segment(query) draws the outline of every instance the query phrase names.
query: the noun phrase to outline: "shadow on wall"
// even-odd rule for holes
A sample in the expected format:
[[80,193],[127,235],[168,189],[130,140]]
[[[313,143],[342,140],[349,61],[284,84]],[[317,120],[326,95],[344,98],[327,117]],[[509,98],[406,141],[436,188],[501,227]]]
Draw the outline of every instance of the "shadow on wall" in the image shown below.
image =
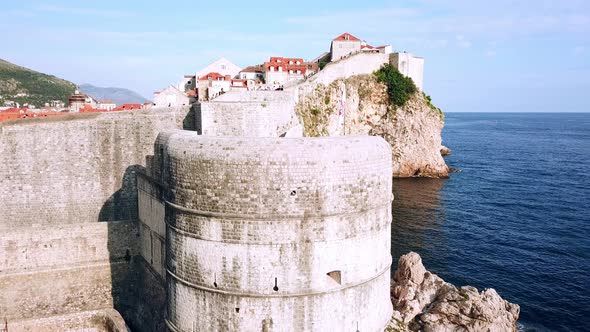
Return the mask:
[[[140,225],[138,221],[137,178],[138,172],[145,172],[146,168],[140,165],[131,165],[126,170],[123,177],[121,188],[114,193],[104,204],[100,214],[100,221],[108,223],[108,244],[111,279],[111,293],[114,308],[119,312],[132,331],[141,332],[151,332],[164,331],[165,295],[164,283],[144,260],[140,253]],[[152,160],[154,156],[146,156],[147,163]]]
[[[108,246],[111,277],[111,293],[114,308],[119,312],[133,332],[157,332],[166,330],[164,318],[165,314],[166,293],[163,280],[144,259],[141,254],[141,229],[139,221],[137,177],[138,173],[149,174],[154,157],[153,155],[146,155],[145,160],[146,167],[137,164],[128,166],[123,174],[120,188],[105,201],[99,213],[98,222],[107,222],[108,228]],[[189,111],[178,126],[185,130],[193,130],[200,129],[200,104],[192,104]]]
[[185,119],[183,123],[183,130],[189,130],[196,131],[200,135],[202,135],[202,124],[201,107],[200,103],[196,102],[196,103],[191,104],[190,110]]
[[137,186],[136,173],[139,171],[145,171],[145,167],[138,165],[132,165],[127,168],[123,176],[121,188],[111,195],[103,205],[99,213],[99,221],[120,221],[127,220],[129,221],[136,220],[138,216],[137,199]]

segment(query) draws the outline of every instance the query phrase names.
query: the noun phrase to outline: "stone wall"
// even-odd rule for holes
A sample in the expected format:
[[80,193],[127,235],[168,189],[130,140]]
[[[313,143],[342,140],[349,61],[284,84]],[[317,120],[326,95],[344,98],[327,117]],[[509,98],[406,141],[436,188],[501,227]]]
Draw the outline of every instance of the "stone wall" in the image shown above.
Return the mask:
[[295,97],[292,91],[235,91],[223,95],[211,102],[201,102],[198,112],[201,124],[196,126],[201,129],[200,133],[207,136],[236,136],[259,137],[277,137],[283,135],[290,129],[299,123],[294,111],[295,103]]
[[151,111],[137,111],[72,115],[50,118],[28,119],[0,123],[0,200],[2,204],[0,211],[0,229],[39,224],[70,224],[103,220],[137,220],[137,194],[134,172],[146,164],[146,156],[152,153],[155,139],[159,131],[175,128],[183,128],[183,123],[189,112],[189,107],[179,109],[155,109]]
[[138,181],[138,198],[139,214],[140,236],[140,254],[156,273],[163,279],[165,278],[165,270],[164,266],[165,260],[165,207],[162,199],[163,195],[161,186],[147,175],[139,172]]
[[[147,251],[139,232],[145,232],[144,224],[138,222],[138,194],[135,175],[150,163],[155,140],[159,132],[175,128],[194,129],[195,113],[188,107],[173,109],[154,108],[148,111],[140,111],[68,115],[53,119],[30,119],[0,123],[0,160],[4,166],[0,172],[0,279],[0,312],[13,323],[37,320],[41,317],[69,315],[91,310],[117,309],[136,331],[163,331],[165,292],[158,255],[144,256],[157,262],[153,265],[145,261],[141,253]],[[150,246],[150,253],[159,250]]]
[[18,320],[114,307],[116,295],[124,291],[120,287],[124,279],[128,278],[130,259],[138,253],[136,238],[138,234],[136,222],[96,222],[70,225],[20,228],[0,232],[0,308],[0,312],[10,320]]
[[[8,323],[8,332],[35,332],[39,331],[48,332],[62,332],[66,331],[73,332],[129,332],[124,320],[118,312],[112,309],[102,309],[104,310],[87,311],[74,314],[46,317],[15,322]],[[4,326],[0,324],[0,330]]]
[[248,331],[317,331],[336,330],[382,331],[391,315],[389,291],[391,200],[391,152],[388,144],[379,137],[320,138],[316,139],[203,137],[189,132],[169,133],[158,139],[155,156],[165,166],[160,171],[168,187],[164,195],[166,202],[167,243],[166,258],[168,297],[167,325],[174,331],[223,330]]
[[339,79],[345,79],[352,76],[362,74],[369,74],[380,68],[384,64],[389,62],[389,54],[379,53],[357,53],[341,60],[329,63],[320,71],[305,82],[301,86],[305,88],[318,84],[328,85],[333,81]]

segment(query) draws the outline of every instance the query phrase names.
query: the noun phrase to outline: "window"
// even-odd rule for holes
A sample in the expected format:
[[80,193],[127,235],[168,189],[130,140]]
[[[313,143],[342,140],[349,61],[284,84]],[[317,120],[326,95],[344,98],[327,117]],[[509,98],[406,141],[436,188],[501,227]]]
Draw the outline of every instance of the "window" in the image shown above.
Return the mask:
[[278,68],[278,71],[282,72],[282,68],[280,65]]
[[339,48],[342,48],[342,44],[339,44]]
[[341,271],[337,270],[329,272],[328,271],[327,275],[340,285],[341,285]]
[[226,65],[221,65],[221,69],[226,69]]
[[300,63],[300,61],[297,61],[296,64],[299,65]]

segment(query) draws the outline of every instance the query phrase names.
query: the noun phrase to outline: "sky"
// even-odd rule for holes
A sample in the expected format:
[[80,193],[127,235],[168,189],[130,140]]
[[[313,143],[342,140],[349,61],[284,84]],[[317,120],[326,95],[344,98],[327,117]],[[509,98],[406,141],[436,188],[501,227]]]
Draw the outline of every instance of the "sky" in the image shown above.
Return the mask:
[[87,83],[99,86],[129,88],[151,99],[153,93],[179,81],[183,75],[194,73],[222,55],[241,67],[264,62],[271,56],[301,57],[310,60],[329,49],[331,40],[346,31],[372,45],[391,44],[394,50],[406,51],[425,58],[424,90],[444,112],[590,112],[590,1],[584,0],[509,0],[327,1],[152,1],[116,0],[54,1],[2,0],[0,4],[1,58],[26,67],[66,79],[78,84]]

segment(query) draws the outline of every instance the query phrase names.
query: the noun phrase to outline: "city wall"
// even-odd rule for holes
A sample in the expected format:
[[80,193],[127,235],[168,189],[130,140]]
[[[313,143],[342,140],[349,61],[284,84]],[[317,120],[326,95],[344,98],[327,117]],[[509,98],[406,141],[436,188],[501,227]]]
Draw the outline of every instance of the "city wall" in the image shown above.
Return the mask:
[[73,225],[53,225],[49,227],[21,227],[9,230],[3,230],[0,235],[0,312],[10,321],[114,307],[114,297],[125,291],[121,286],[122,281],[128,278],[131,258],[138,253],[137,242],[131,240],[136,238],[138,233],[136,223],[128,222],[97,222],[93,223],[80,223]]
[[200,116],[201,128],[196,130],[206,136],[231,136],[254,137],[276,137],[283,136],[292,128],[298,125],[299,121],[295,113],[295,94],[291,91],[238,91],[224,94],[212,101],[199,103],[200,108],[197,112]]
[[54,224],[70,224],[87,222],[137,219],[137,193],[134,173],[146,165],[146,157],[152,153],[155,139],[160,131],[175,128],[183,128],[183,122],[188,117],[189,107],[177,110],[169,109],[107,113],[79,114],[58,117],[9,121],[0,124],[0,181],[0,201],[2,205],[0,212],[0,228]]
[[313,76],[309,78],[306,82],[300,85],[304,87],[309,87],[318,84],[328,85],[335,80],[340,79],[345,79],[355,75],[366,74],[370,74],[379,69],[384,64],[390,62],[390,55],[381,53],[358,53],[337,61],[327,64],[323,69]]
[[144,111],[68,115],[54,118],[32,119],[9,121],[0,124],[0,161],[3,165],[0,174],[0,284],[0,313],[9,320],[9,326],[25,326],[39,322],[38,328],[46,328],[47,320],[40,322],[36,318],[74,314],[87,311],[116,308],[129,324],[141,331],[163,331],[165,296],[163,279],[150,263],[152,255],[142,257],[143,242],[140,235],[144,227],[138,220],[138,196],[136,174],[143,171],[150,162],[156,137],[159,132],[175,128],[194,129],[194,113],[188,106],[178,109],[155,109]]

